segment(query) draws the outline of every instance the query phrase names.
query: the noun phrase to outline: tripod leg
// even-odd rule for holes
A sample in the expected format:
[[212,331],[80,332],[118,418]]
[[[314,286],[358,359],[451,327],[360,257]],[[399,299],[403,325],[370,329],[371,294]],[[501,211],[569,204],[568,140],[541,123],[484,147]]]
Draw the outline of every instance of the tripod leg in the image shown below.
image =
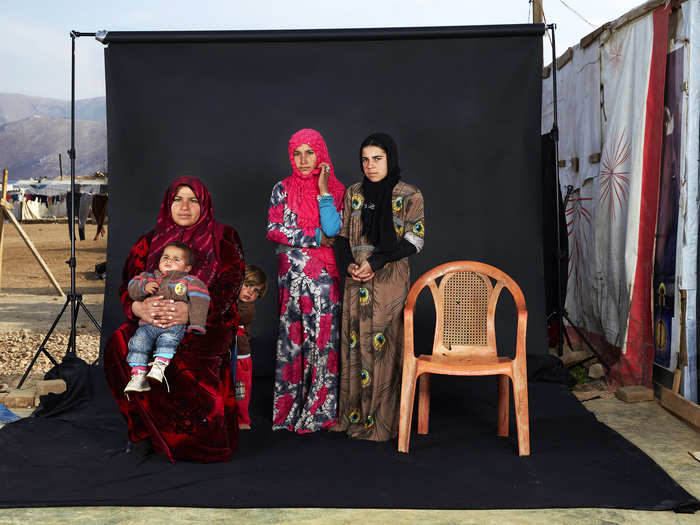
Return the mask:
[[72,307],[72,317],[71,330],[68,343],[66,352],[65,356],[71,355],[75,356],[77,352],[76,344],[77,330],[76,332],[77,317],[79,310],[79,304],[80,298],[71,294],[70,297],[74,299],[75,303]]
[[100,333],[101,333],[101,328],[99,324],[95,318],[82,301],[83,300],[79,300],[78,304],[82,307],[86,314],[95,326]]
[[[83,309],[88,317],[92,322],[95,326],[100,334],[101,334],[101,328],[99,324],[96,320],[95,318],[81,300],[80,299],[78,304],[83,308]],[[101,357],[99,354],[98,357],[94,363],[97,364],[101,364]]]
[[[564,311],[563,315],[574,329],[583,342],[584,342],[591,352],[595,355],[608,373],[610,370],[610,368],[593,346],[590,342],[580,330],[573,324],[568,316],[568,312]],[[581,362],[589,361],[587,359]]]
[[565,326],[561,326],[564,331],[563,333],[569,348],[573,350],[573,346]]
[[19,383],[16,389],[20,389],[29,374],[40,354],[43,352],[52,363],[56,366],[58,363],[45,348],[45,345],[49,339],[54,330],[67,307],[70,301],[70,297],[68,297],[61,310],[55,319],[53,323],[35,354]]

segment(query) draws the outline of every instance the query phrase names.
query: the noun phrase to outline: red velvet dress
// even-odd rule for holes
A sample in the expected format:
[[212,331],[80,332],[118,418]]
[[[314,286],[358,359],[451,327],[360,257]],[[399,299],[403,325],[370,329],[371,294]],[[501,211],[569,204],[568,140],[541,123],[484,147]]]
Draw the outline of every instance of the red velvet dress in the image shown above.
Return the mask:
[[146,270],[146,261],[153,232],[145,235],[134,245],[124,267],[120,292],[124,312],[129,320],[118,328],[109,339],[104,356],[107,382],[128,425],[129,439],[134,442],[149,438],[156,452],[167,456],[171,461],[180,460],[203,462],[227,461],[238,446],[237,408],[228,352],[239,321],[236,303],[245,271],[242,248],[237,232],[229,226],[225,226],[220,246],[221,267],[209,288],[211,299],[205,335],[186,334],[165,373],[171,387],[168,393],[164,384],[151,383],[151,391],[132,395],[127,399],[123,391],[130,377],[130,368],[126,360],[128,342],[138,326],[138,319],[131,311],[132,302],[127,294],[127,284],[133,276]]

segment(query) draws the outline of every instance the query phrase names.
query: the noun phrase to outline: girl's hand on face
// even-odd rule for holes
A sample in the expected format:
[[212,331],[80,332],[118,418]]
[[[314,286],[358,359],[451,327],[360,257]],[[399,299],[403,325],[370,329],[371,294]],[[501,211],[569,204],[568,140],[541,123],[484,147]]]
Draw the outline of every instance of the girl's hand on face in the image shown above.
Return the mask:
[[328,182],[330,175],[330,165],[325,162],[319,163],[320,171],[318,183],[319,191],[321,194],[325,193],[329,193],[328,188]]
[[328,247],[332,247],[334,243],[334,238],[332,237],[327,237],[322,231],[321,240],[321,246]]

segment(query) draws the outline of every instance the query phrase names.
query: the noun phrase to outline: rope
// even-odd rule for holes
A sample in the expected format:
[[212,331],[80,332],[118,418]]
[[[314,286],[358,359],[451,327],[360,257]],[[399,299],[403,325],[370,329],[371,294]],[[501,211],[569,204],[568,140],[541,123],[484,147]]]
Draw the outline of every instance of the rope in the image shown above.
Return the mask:
[[578,12],[567,4],[564,0],[560,0],[560,1],[564,6],[575,14],[582,20],[589,25],[594,28],[598,27],[598,26],[590,22]]

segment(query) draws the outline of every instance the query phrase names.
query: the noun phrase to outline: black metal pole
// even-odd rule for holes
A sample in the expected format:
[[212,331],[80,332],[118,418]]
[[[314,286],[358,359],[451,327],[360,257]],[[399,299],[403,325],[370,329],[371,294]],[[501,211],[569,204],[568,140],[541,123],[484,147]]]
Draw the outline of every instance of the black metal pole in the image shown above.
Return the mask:
[[[558,327],[558,341],[557,352],[560,358],[563,354],[563,339],[565,335],[571,349],[571,344],[569,337],[565,332],[565,320],[569,322],[580,338],[594,355],[575,364],[583,363],[596,357],[608,372],[610,369],[606,362],[580,329],[573,324],[570,319],[563,303],[561,262],[564,257],[561,247],[561,239],[560,216],[561,210],[560,203],[561,193],[559,163],[559,154],[558,111],[556,74],[557,70],[556,61],[555,24],[550,24],[545,27],[551,31],[552,62],[551,67],[553,86],[552,98],[553,102],[553,123],[551,135],[555,143],[556,194],[555,199],[556,203],[557,275],[557,287],[558,309],[557,313]],[[573,187],[568,186],[565,207],[573,191]],[[568,284],[568,274],[567,281],[564,285]]]
[[563,353],[564,307],[561,290],[562,284],[561,266],[563,254],[561,249],[560,216],[561,211],[560,206],[560,197],[559,153],[558,146],[559,141],[558,128],[557,75],[555,32],[555,24],[550,24],[546,26],[551,33],[552,62],[551,67],[553,86],[552,98],[553,102],[553,122],[551,135],[555,143],[555,163],[556,181],[555,188],[556,218],[557,244],[556,248],[557,278],[557,291],[558,309],[557,313],[558,331],[558,337],[557,352],[560,357]]
[[71,285],[70,292],[71,306],[70,310],[71,320],[71,328],[69,344],[67,351],[67,355],[76,353],[75,333],[76,319],[75,298],[75,218],[76,214],[75,199],[75,159],[76,155],[75,150],[75,43],[76,35],[75,31],[71,31],[71,136],[71,146],[69,152],[70,163],[71,191],[71,213],[69,218],[70,224],[70,230],[71,252],[69,263],[71,278]]
[[99,332],[101,332],[101,328],[97,321],[84,304],[81,295],[76,294],[75,226],[76,209],[75,202],[75,161],[76,157],[75,146],[75,38],[82,36],[95,36],[97,33],[83,33],[71,30],[71,144],[68,153],[70,160],[70,173],[71,181],[70,186],[71,192],[69,222],[69,234],[71,245],[71,251],[70,258],[67,262],[70,268],[71,278],[70,292],[62,309],[54,320],[52,325],[16,388],[20,388],[28,376],[38,357],[43,352],[54,365],[59,365],[45,348],[46,344],[66,309],[70,303],[71,328],[68,345],[65,357],[70,356],[76,356],[77,351],[76,338],[76,319],[80,307],[84,310]]

